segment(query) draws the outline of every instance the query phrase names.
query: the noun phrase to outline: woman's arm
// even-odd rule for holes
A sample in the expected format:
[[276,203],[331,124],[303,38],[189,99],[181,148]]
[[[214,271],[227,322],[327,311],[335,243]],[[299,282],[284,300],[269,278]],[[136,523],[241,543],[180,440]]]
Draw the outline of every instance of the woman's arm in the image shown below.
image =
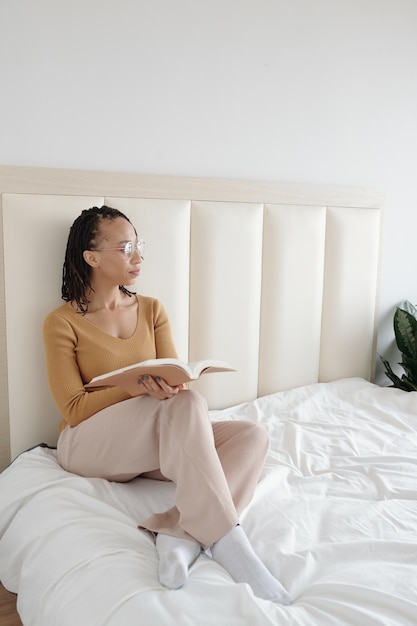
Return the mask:
[[71,426],[75,426],[100,410],[130,397],[128,393],[121,389],[116,387],[90,392],[86,392],[76,358],[77,342],[76,334],[72,326],[65,318],[53,313],[45,319],[43,331],[47,373],[50,390],[58,408],[65,421]]

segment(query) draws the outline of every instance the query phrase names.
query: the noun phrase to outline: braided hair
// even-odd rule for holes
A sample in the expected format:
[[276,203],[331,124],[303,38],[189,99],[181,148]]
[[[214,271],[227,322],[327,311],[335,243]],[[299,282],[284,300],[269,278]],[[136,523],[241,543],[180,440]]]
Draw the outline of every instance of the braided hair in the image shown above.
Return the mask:
[[[108,220],[112,221],[120,217],[131,223],[127,216],[118,210],[107,206],[95,207],[83,210],[71,226],[68,238],[62,274],[62,285],[61,294],[64,301],[74,301],[84,315],[88,310],[89,301],[86,296],[87,291],[93,289],[91,285],[91,267],[84,261],[83,252],[95,246],[97,237],[100,233],[100,225],[103,220]],[[119,289],[130,296],[134,294],[120,284]]]

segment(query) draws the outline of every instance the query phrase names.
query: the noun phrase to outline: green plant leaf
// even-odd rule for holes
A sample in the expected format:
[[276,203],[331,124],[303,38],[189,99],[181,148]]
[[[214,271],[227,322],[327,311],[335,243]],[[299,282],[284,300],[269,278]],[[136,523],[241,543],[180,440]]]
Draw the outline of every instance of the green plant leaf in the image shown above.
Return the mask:
[[381,356],[380,355],[381,360],[384,365],[386,370],[385,373],[388,378],[392,381],[393,387],[401,389],[405,391],[409,391],[411,390],[405,381],[394,373],[388,361]]
[[403,354],[402,356],[402,360],[401,364],[408,378],[416,382],[417,384],[417,359],[412,359]]
[[394,317],[394,329],[397,345],[401,353],[412,359],[417,358],[417,319],[412,316],[409,312],[399,308],[397,308]]
[[400,377],[395,374],[387,360],[380,357],[385,367],[385,374],[392,382],[394,387],[407,391],[417,391],[417,307],[407,300],[403,300],[397,308],[394,315],[393,323],[396,342],[402,357],[401,365],[405,373]]
[[417,391],[417,383],[411,380],[407,377],[404,375],[401,377],[401,381],[403,385],[402,389],[406,391]]
[[398,307],[399,308],[407,312],[411,315],[416,319],[417,319],[417,306],[416,306],[409,301],[405,299],[404,300],[403,299]]

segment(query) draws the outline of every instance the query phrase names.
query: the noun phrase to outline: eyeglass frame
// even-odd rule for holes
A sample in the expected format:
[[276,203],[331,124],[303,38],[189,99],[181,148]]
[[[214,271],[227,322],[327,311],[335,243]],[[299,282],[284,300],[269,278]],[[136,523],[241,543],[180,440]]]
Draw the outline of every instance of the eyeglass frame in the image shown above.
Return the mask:
[[[126,244],[122,247],[109,248],[93,249],[89,249],[92,251],[111,251],[118,250],[123,251],[125,257],[129,259],[133,258],[136,250],[142,259],[144,258],[144,254],[145,242],[142,238],[135,243],[131,241],[126,242]],[[131,252],[128,251],[129,247],[131,247]]]

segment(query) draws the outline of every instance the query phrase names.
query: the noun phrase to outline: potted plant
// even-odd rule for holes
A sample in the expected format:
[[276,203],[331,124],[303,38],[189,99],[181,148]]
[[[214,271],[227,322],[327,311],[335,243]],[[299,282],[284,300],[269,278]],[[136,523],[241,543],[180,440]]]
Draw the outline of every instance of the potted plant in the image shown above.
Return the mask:
[[388,361],[381,357],[386,370],[384,374],[393,382],[392,386],[407,391],[417,391],[417,307],[404,299],[396,309],[393,321],[396,343],[402,357],[401,363],[404,373],[401,378],[394,373]]

